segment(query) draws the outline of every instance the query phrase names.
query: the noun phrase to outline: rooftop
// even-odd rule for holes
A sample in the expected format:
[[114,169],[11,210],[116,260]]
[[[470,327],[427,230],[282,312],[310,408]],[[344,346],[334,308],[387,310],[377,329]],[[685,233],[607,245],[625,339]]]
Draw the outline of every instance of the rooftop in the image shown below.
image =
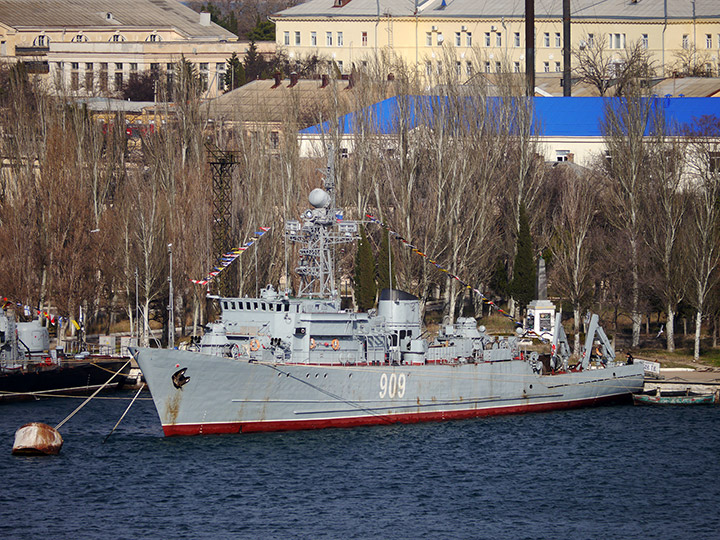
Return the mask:
[[[549,137],[555,136],[568,137],[598,137],[602,135],[600,124],[603,117],[606,105],[622,98],[578,97],[538,98],[533,99],[534,118],[536,123],[534,134]],[[365,110],[344,115],[338,119],[338,129],[344,134],[352,134],[364,119],[368,119],[376,134],[391,134],[396,132],[399,116],[403,118],[409,128],[417,127],[423,123],[432,123],[433,108],[441,107],[446,98],[439,96],[399,96],[384,100],[369,107]],[[714,116],[720,119],[720,99],[710,98],[676,98],[658,97],[653,99],[653,107],[663,107],[666,123],[684,126],[694,126],[702,116]],[[503,99],[496,97],[473,99],[469,97],[462,97],[467,100],[468,114],[484,102],[488,108],[498,104]],[[328,132],[331,123],[325,122],[300,131],[306,135],[314,135]]]
[[238,39],[235,35],[212,22],[206,25],[200,23],[200,15],[176,0],[0,0],[0,24],[17,29],[62,29],[85,30],[98,29],[117,30],[141,28],[146,29],[174,29],[191,39],[220,39],[233,40]]
[[[696,18],[709,19],[720,19],[720,13],[717,0],[700,0],[690,1],[666,0],[574,0],[571,4],[571,16],[577,19],[664,19],[693,19],[693,3]],[[395,17],[414,16],[416,2],[412,0],[349,0],[341,7],[334,7],[334,0],[311,0],[276,13],[273,18],[352,17],[378,17],[378,15],[391,15]],[[477,18],[484,17],[496,19],[501,17],[524,18],[524,1],[517,0],[418,0],[418,17],[425,19],[460,18]],[[562,17],[562,0],[542,0],[535,3],[535,18],[552,17]]]

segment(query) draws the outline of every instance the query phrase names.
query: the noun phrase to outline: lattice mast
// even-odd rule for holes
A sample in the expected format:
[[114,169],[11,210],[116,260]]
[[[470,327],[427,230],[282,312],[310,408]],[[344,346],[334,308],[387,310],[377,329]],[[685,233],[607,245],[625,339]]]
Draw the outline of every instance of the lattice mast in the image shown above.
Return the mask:
[[[236,152],[221,149],[210,143],[206,143],[208,154],[208,162],[211,167],[213,198],[213,206],[212,245],[213,253],[219,256],[233,248],[232,225],[232,171],[238,162]],[[233,289],[233,283],[226,283],[229,278],[225,276],[224,283],[229,289]]]
[[359,240],[357,222],[344,220],[342,211],[336,207],[334,152],[330,148],[327,167],[324,173],[324,189],[316,188],[309,194],[309,201],[313,208],[307,210],[303,213],[302,224],[296,220],[287,221],[285,227],[286,239],[300,245],[299,253],[300,257],[296,272],[300,278],[298,296],[307,297],[339,299],[339,294],[335,281],[334,246]]

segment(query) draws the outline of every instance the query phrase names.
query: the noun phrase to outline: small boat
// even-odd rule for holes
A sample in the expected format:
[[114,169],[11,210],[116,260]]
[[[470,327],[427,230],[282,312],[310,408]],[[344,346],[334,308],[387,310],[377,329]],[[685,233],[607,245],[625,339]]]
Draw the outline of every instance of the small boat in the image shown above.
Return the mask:
[[656,395],[638,394],[633,394],[633,401],[635,405],[708,405],[717,404],[720,398],[720,391],[708,394],[701,394],[690,392],[670,392],[662,393],[658,391]]

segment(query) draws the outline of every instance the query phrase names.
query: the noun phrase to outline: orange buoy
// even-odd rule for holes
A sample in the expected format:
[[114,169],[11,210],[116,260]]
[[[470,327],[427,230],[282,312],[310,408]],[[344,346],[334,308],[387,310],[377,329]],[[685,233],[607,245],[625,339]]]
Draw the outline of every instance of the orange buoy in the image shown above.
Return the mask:
[[33,422],[24,425],[16,431],[14,444],[12,450],[12,455],[55,455],[59,453],[63,443],[62,437],[56,429],[46,424],[37,422]]

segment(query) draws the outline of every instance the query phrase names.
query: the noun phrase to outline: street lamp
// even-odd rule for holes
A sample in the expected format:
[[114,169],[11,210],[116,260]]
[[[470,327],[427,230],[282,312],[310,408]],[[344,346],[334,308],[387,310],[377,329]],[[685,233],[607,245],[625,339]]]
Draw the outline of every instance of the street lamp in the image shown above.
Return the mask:
[[174,346],[175,327],[174,322],[173,293],[172,270],[172,244],[168,243],[169,263],[169,275],[168,279],[169,285],[169,300],[168,309],[169,313],[168,322],[168,348],[173,350]]

